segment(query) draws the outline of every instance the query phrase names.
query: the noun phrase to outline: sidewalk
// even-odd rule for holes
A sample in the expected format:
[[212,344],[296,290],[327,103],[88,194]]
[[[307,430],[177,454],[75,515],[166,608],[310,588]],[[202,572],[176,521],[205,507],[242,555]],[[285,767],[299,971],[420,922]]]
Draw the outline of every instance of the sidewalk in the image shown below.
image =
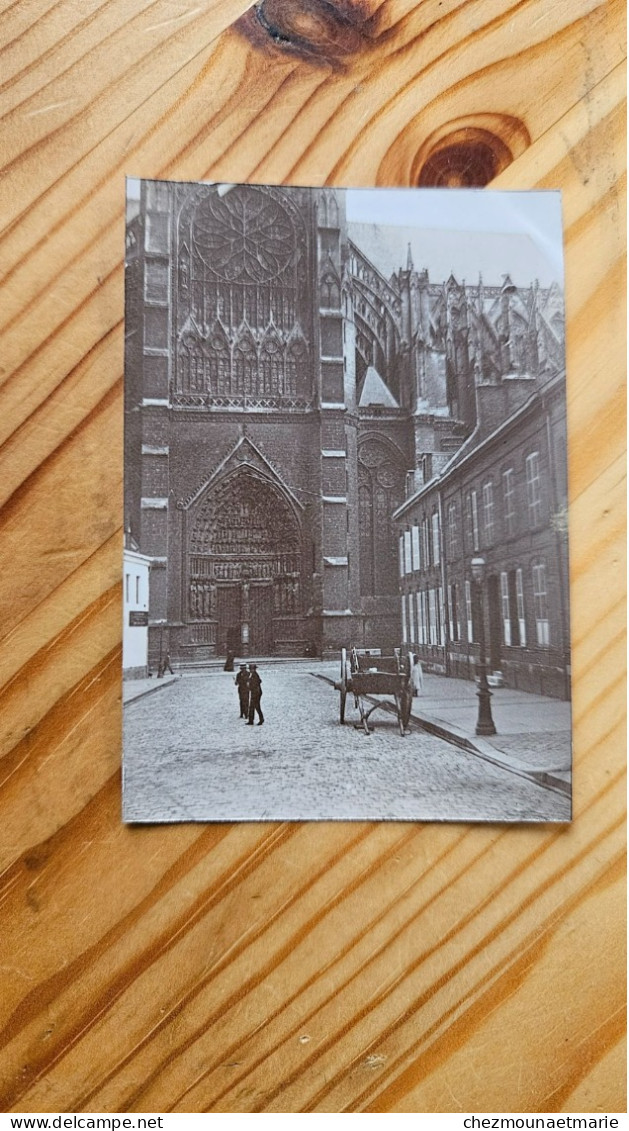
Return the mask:
[[145,696],[160,690],[179,680],[179,674],[169,675],[159,678],[155,677],[142,679],[135,679],[123,680],[122,686],[123,690],[123,706]]
[[[571,792],[571,706],[569,702],[506,688],[492,689],[491,708],[497,735],[489,737],[475,735],[478,712],[478,701],[475,682],[426,673],[422,694],[413,699],[411,719],[429,732],[476,753],[488,761],[566,794]],[[338,665],[321,664],[317,673],[332,680],[338,679]]]
[[424,679],[424,693],[413,700],[412,717],[435,733],[446,731],[451,740],[459,742],[490,760],[520,771],[525,775],[569,794],[571,778],[571,706],[569,702],[507,688],[492,689],[491,708],[497,735],[478,737],[475,732],[478,709],[478,701],[475,682],[428,675]]

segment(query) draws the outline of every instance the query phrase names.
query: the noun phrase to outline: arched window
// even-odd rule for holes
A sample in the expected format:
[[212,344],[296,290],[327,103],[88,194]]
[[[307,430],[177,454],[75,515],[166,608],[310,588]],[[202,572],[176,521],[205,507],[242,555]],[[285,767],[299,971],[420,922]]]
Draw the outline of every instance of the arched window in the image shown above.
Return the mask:
[[304,343],[297,339],[289,344],[286,355],[285,388],[286,395],[291,396],[295,396],[298,390],[304,386],[304,371],[307,355]]
[[328,195],[328,225],[332,227],[338,226],[339,220],[339,215],[338,204],[334,193],[330,192]]
[[319,222],[321,226],[327,226],[328,220],[328,211],[327,198],[325,192],[321,196],[319,202]]
[[191,338],[184,343],[181,351],[184,375],[184,390],[192,393],[200,393],[204,391],[204,357],[199,343]]
[[361,480],[358,490],[359,528],[360,558],[360,570],[361,592],[365,594],[374,594],[374,560],[373,515],[373,502],[371,484],[368,478],[363,479],[363,475],[359,472]]
[[548,589],[545,561],[538,561],[532,565],[533,592],[537,642],[538,646],[546,648],[550,646],[550,625],[549,612]]
[[322,308],[333,309],[338,309],[340,306],[340,290],[339,283],[333,274],[327,274],[321,279],[320,290],[320,304]]
[[260,357],[260,383],[259,392],[264,395],[272,395],[276,396],[281,394],[283,385],[282,376],[283,362],[280,341],[273,335],[268,335],[263,342]]
[[514,369],[518,372],[526,373],[528,366],[528,327],[525,321],[517,313],[512,313],[510,323],[510,339],[509,344],[512,363]]
[[359,469],[360,575],[360,588],[363,595],[384,595],[396,593],[398,586],[397,542],[391,515],[404,499],[405,467],[403,456],[390,442],[373,436],[364,439],[358,450]]
[[234,353],[234,381],[235,387],[232,391],[239,396],[252,396],[257,390],[258,379],[257,368],[257,357],[253,341],[247,336],[237,344]]
[[209,363],[208,368],[209,381],[208,386],[209,393],[214,396],[227,394],[230,390],[230,365],[229,346],[223,335],[214,334],[209,343],[207,349]]

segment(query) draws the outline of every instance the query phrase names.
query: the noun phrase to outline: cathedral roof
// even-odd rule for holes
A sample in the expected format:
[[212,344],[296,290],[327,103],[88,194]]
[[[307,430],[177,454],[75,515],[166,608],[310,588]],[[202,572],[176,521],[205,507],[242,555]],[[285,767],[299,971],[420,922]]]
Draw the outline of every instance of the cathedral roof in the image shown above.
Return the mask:
[[373,365],[369,366],[366,372],[359,401],[359,407],[366,407],[370,405],[382,405],[388,407],[399,408],[398,403]]

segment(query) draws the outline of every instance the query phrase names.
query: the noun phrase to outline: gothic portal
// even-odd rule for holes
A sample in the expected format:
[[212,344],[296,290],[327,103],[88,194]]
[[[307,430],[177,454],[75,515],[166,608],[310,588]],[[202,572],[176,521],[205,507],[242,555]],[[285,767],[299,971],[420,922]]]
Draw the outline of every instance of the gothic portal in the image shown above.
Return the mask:
[[291,643],[300,624],[302,612],[302,541],[298,516],[283,492],[256,470],[243,469],[226,476],[203,495],[192,520],[188,550],[187,587],[188,605],[185,617],[191,625],[205,629],[206,641],[216,646],[219,652],[268,654],[276,650],[278,643]]

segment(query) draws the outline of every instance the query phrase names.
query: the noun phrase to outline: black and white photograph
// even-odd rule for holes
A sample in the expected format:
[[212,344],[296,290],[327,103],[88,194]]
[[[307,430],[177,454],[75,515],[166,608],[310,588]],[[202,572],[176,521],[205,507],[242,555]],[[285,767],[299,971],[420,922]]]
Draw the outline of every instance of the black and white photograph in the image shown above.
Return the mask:
[[123,819],[128,822],[324,820],[502,822],[565,822],[571,819],[570,631],[564,289],[560,193],[446,189],[354,189],[150,181],[127,179],[123,624]]

